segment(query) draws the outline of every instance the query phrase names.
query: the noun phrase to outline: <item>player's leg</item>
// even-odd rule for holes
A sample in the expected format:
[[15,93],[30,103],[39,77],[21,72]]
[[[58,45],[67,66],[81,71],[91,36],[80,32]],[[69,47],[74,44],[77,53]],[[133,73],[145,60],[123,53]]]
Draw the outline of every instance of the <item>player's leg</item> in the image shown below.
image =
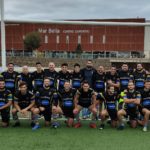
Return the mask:
[[100,115],[101,121],[101,125],[100,123],[99,129],[102,129],[100,130],[104,129],[105,123],[106,118],[107,120],[108,115],[108,111],[105,109],[101,111]]
[[96,123],[97,109],[92,105],[91,104],[88,108],[91,113],[92,111],[92,116],[93,116],[89,126],[92,128],[96,128]]
[[120,109],[117,114],[118,118],[118,129],[120,130],[124,129],[123,116],[125,116],[127,114],[125,110],[124,109]]
[[17,114],[18,112],[16,108],[14,107],[13,107],[11,112],[12,112],[13,119],[15,122],[16,123],[12,126],[15,127],[19,127],[20,126],[20,122]]
[[74,118],[75,116],[76,120],[76,123],[74,125],[75,128],[77,128],[81,127],[80,118],[79,120],[79,115],[80,111],[84,108],[82,106],[78,105],[73,109]]
[[34,124],[33,128],[32,129],[32,130],[36,130],[36,129],[40,128],[39,122],[38,119],[39,118],[40,110],[39,108],[32,108],[31,110],[32,120]]
[[145,108],[143,108],[142,111],[144,115],[144,120],[143,124],[144,122],[143,131],[147,131],[147,128],[150,115],[150,110],[149,110]]
[[9,108],[1,110],[2,123],[2,127],[8,127],[9,126],[10,114],[10,109]]

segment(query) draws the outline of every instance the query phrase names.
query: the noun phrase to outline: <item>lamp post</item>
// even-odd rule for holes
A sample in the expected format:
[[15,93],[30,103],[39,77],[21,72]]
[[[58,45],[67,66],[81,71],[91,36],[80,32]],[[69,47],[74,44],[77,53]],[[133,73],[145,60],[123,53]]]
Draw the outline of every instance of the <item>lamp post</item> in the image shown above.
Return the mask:
[[1,14],[1,55],[2,69],[3,71],[6,67],[6,47],[5,34],[5,30],[4,15],[4,0],[0,0]]

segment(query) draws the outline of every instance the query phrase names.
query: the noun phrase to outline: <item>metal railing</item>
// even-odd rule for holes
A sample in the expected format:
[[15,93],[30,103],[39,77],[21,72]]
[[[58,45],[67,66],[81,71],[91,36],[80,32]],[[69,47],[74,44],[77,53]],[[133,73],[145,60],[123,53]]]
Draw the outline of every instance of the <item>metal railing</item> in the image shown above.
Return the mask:
[[35,52],[19,51],[7,51],[6,54],[7,57],[33,57],[50,58],[55,58],[72,59],[76,58],[85,59],[92,59],[109,58],[144,58],[144,56],[143,52],[142,52],[135,54],[134,54],[130,52],[116,52],[118,51],[110,52],[99,52],[95,53],[91,52],[92,53],[87,53],[83,52],[82,54],[79,54],[71,52],[53,52],[47,51],[39,52]]

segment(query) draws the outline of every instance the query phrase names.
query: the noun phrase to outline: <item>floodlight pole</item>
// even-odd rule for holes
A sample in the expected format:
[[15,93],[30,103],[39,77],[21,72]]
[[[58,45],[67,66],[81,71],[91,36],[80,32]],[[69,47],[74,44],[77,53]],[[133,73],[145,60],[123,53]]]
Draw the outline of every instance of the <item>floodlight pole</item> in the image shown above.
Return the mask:
[[4,71],[6,67],[6,48],[5,33],[5,29],[4,14],[4,0],[0,0],[1,14],[1,55],[2,69]]

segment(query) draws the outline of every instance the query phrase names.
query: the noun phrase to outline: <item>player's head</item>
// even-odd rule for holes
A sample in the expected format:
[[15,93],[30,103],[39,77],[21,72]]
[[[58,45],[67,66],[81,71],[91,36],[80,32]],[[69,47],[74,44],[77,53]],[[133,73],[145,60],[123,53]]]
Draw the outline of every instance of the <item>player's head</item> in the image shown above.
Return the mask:
[[14,64],[12,63],[8,63],[7,66],[9,72],[13,72],[14,70]]
[[145,80],[144,88],[148,90],[150,89],[150,81],[148,79],[146,82]]
[[64,88],[66,91],[70,89],[71,87],[70,82],[69,81],[65,81],[64,86]]
[[140,71],[144,68],[143,67],[141,63],[138,63],[136,67],[137,70]]
[[27,90],[27,83],[23,81],[19,84],[19,90],[23,93],[25,93]]
[[49,87],[50,85],[50,79],[48,78],[44,78],[43,86],[45,87]]
[[74,70],[75,72],[79,72],[80,70],[80,65],[77,63],[75,63],[74,66]]
[[101,73],[105,72],[104,71],[104,67],[100,65],[98,68],[98,72]]
[[129,64],[123,63],[121,68],[122,68],[123,71],[128,71],[129,67],[128,69],[128,65]]
[[114,86],[111,85],[107,87],[107,91],[111,94],[112,94],[116,91],[115,90]]
[[83,91],[86,92],[88,91],[90,87],[88,82],[87,81],[83,81],[82,84]]
[[63,63],[62,65],[61,63],[61,68],[62,72],[67,72],[68,68],[68,64],[67,63]]
[[128,84],[128,89],[130,90],[134,90],[135,86],[133,82],[131,80]]
[[111,66],[111,70],[110,71],[113,76],[116,72],[117,71],[116,66]]
[[27,74],[29,73],[29,69],[27,65],[26,65],[22,67],[22,73]]
[[87,69],[88,68],[92,68],[93,67],[93,63],[92,60],[88,60],[86,64]]
[[0,89],[4,89],[5,87],[5,82],[3,78],[0,78]]
[[55,66],[54,62],[49,62],[49,66],[48,66],[50,71],[54,71],[55,70]]
[[40,71],[42,68],[42,64],[40,62],[36,62],[36,69]]

